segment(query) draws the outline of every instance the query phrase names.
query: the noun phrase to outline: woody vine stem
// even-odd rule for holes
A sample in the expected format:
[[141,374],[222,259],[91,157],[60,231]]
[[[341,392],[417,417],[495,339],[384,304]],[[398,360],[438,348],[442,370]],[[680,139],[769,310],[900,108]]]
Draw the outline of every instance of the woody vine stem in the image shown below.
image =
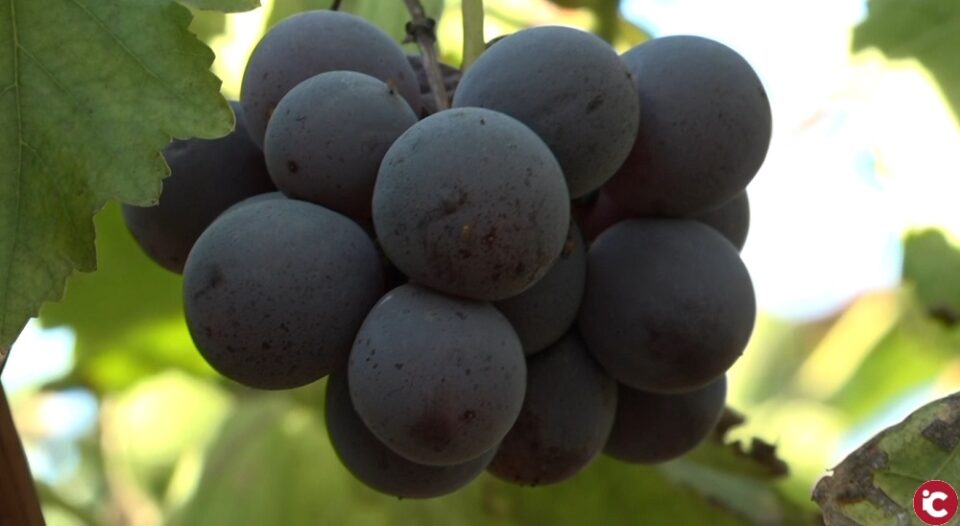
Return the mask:
[[[403,0],[411,16],[411,20],[407,23],[408,42],[416,42],[420,48],[424,67],[429,85],[435,99],[438,111],[450,108],[450,103],[440,66],[436,34],[436,20],[427,16],[420,0]],[[462,70],[466,70],[469,66],[484,50],[483,25],[483,0],[463,0],[462,5],[464,48]]]

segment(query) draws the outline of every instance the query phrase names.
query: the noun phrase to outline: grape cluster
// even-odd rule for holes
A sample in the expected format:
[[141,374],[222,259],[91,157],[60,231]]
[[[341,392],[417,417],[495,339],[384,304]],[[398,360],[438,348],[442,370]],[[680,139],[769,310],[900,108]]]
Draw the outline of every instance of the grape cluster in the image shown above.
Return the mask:
[[443,66],[453,108],[437,111],[419,58],[409,57],[384,32],[360,18],[335,11],[311,11],[289,18],[269,31],[252,54],[244,76],[235,132],[223,139],[176,141],[164,153],[173,171],[158,207],[124,209],[130,230],[151,257],[184,277],[183,298],[189,330],[202,356],[228,379],[261,389],[292,389],[328,376],[325,413],[330,439],[344,465],[360,480],[383,493],[412,498],[438,497],[466,485],[483,471],[524,486],[552,484],[572,477],[602,453],[630,463],[660,463],[693,449],[712,429],[725,405],[726,372],[741,355],[752,332],[756,305],[750,277],[739,255],[750,219],[745,189],[765,157],[771,130],[770,106],[758,77],[738,53],[716,42],[691,35],[654,39],[620,55],[593,34],[559,26],[525,29],[496,42],[465,73]]

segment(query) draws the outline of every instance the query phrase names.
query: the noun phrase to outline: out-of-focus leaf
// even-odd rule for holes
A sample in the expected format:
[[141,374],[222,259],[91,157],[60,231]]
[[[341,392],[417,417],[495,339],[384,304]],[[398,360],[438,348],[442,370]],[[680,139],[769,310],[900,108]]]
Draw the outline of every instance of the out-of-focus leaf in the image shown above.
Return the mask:
[[166,0],[126,2],[31,0],[27,2],[4,1],[0,9],[0,111],[0,300],[0,360],[28,320],[38,312],[43,302],[61,298],[66,279],[74,270],[93,271],[96,265],[92,216],[111,198],[144,205],[155,201],[167,169],[160,152],[172,136],[222,137],[232,129],[234,117],[219,91],[220,82],[209,70],[214,54],[187,30],[191,16],[185,6]]
[[[339,10],[357,15],[382,28],[399,42],[403,41],[406,37],[406,24],[410,19],[410,15],[404,2],[400,0],[344,0]],[[269,28],[286,18],[302,11],[329,8],[332,4],[332,0],[276,0],[267,23]],[[427,15],[439,21],[444,5],[444,0],[420,0]]]
[[212,40],[226,31],[226,14],[216,11],[211,11],[193,10],[194,17],[190,27],[190,31],[197,35],[203,41],[209,45]]
[[[355,480],[339,462],[326,437],[319,400],[305,407],[280,394],[266,394],[240,404],[209,452],[198,491],[178,516],[173,524],[229,524],[236,526],[271,524],[405,525],[416,524],[525,526],[535,524],[580,526],[601,520],[611,526],[643,524],[698,524],[725,525],[810,524],[808,511],[785,502],[770,482],[769,471],[742,466],[758,465],[756,459],[737,454],[733,448],[719,444],[700,457],[691,457],[677,464],[654,467],[629,465],[603,457],[573,479],[553,486],[521,489],[486,475],[451,496],[424,501],[401,500],[376,493]],[[718,467],[725,462],[707,463],[700,458],[712,455],[731,458],[726,465],[739,463],[743,469],[726,471]],[[756,509],[749,510],[749,499],[758,499]],[[756,477],[750,471],[768,473]]]
[[899,291],[878,291],[862,294],[846,308],[808,357],[794,379],[794,391],[815,400],[826,400],[836,394],[854,376],[861,365],[900,321],[908,302]]
[[869,16],[855,29],[853,41],[854,52],[871,46],[880,48],[888,57],[896,59],[914,58],[920,61],[933,75],[953,108],[955,114],[960,115],[960,62],[956,58],[960,43],[960,2],[952,0],[870,0],[868,4]]
[[817,484],[813,497],[822,508],[826,525],[867,524],[871,525],[896,524],[910,524],[916,521],[913,509],[913,494],[924,481],[935,479],[950,481],[960,480],[960,404],[960,394],[956,394],[927,405],[915,412],[901,423],[882,432],[849,456],[835,468],[832,475],[824,478]]
[[[344,0],[342,10],[358,15],[382,28],[389,34],[399,41],[403,41],[407,37],[406,24],[410,19],[410,15],[403,1],[366,0]],[[444,7],[444,0],[420,0],[427,16],[439,21]]]
[[275,524],[351,524],[354,511],[348,507],[346,480],[328,443],[323,428],[314,413],[297,406],[281,395],[268,394],[244,402],[226,424],[208,453],[199,487],[193,498],[175,518],[173,524],[191,525],[202,524],[229,524],[233,526]]
[[949,325],[960,323],[960,249],[950,243],[940,230],[925,230],[920,232],[914,232],[907,236],[904,249],[903,278],[905,282],[912,284],[920,301],[933,316]]
[[685,456],[687,460],[725,472],[747,476],[759,480],[776,480],[789,475],[789,468],[785,462],[777,456],[776,446],[753,437],[747,445],[739,440],[730,440],[727,435],[732,429],[742,426],[745,422],[744,416],[729,408],[724,413],[716,428],[709,438],[696,449]]
[[211,10],[223,12],[237,12],[248,11],[260,7],[260,0],[178,0],[181,2],[203,10]]
[[785,396],[785,387],[790,385],[799,370],[828,332],[836,321],[834,317],[798,325],[767,315],[761,315],[758,319],[750,345],[737,365],[740,382],[738,386],[742,399],[752,404],[758,404],[776,397]]
[[618,27],[617,36],[614,40],[613,45],[620,51],[625,51],[643,43],[651,38],[650,34],[645,30],[634,24],[618,13],[617,22]]
[[132,480],[159,500],[163,496],[174,467],[181,456],[192,450],[200,453],[227,415],[232,404],[230,396],[210,382],[202,381],[179,372],[173,371],[153,376],[135,385],[117,398],[106,403],[102,423],[105,446],[111,448],[111,462],[128,470]]
[[267,24],[267,29],[273,26],[287,18],[301,12],[310,10],[327,9],[333,4],[332,0],[274,0]]
[[755,525],[813,525],[815,517],[813,510],[790,501],[775,482],[786,478],[790,469],[777,455],[775,446],[753,437],[747,445],[738,440],[732,441],[726,437],[730,430],[743,424],[744,417],[732,410],[727,409],[713,434],[695,450],[682,458],[662,465],[660,469],[671,483],[688,488],[727,512]]
[[182,313],[181,277],[163,269],[149,259],[138,246],[124,224],[119,205],[110,205],[96,217],[100,269],[97,273],[76,275],[70,282],[63,302],[45,305],[40,318],[45,326],[68,325],[77,332],[76,365],[61,385],[84,385],[100,392],[125,388],[141,378],[172,367],[210,376],[212,371],[199,355],[188,334]]
[[945,364],[956,357],[957,342],[946,329],[930,319],[909,293],[903,295],[904,305],[898,323],[856,368],[855,372],[846,383],[828,402],[843,412],[854,424],[863,422],[875,415],[877,411],[888,405],[911,389],[919,387],[941,374]]

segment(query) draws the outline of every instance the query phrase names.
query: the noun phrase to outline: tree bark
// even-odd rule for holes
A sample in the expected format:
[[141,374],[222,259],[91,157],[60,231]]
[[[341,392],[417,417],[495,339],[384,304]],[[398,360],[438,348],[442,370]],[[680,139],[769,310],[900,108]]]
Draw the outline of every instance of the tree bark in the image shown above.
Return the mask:
[[20,440],[13,422],[10,407],[3,389],[0,384],[0,526],[44,526],[44,521],[41,511],[38,497]]

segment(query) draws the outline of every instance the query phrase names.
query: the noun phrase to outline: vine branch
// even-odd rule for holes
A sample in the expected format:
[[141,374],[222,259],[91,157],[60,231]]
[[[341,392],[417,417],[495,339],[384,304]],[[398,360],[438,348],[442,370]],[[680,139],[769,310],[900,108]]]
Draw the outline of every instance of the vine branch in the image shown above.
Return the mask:
[[10,407],[1,384],[0,387],[0,525],[43,526],[44,520],[42,516],[41,507],[20,439],[15,428]]
[[420,48],[424,67],[429,85],[435,99],[438,112],[450,108],[449,99],[439,63],[439,56],[435,31],[437,21],[427,16],[422,5],[419,0],[403,0],[411,15],[411,20],[405,25],[408,36],[405,42],[416,42]]

